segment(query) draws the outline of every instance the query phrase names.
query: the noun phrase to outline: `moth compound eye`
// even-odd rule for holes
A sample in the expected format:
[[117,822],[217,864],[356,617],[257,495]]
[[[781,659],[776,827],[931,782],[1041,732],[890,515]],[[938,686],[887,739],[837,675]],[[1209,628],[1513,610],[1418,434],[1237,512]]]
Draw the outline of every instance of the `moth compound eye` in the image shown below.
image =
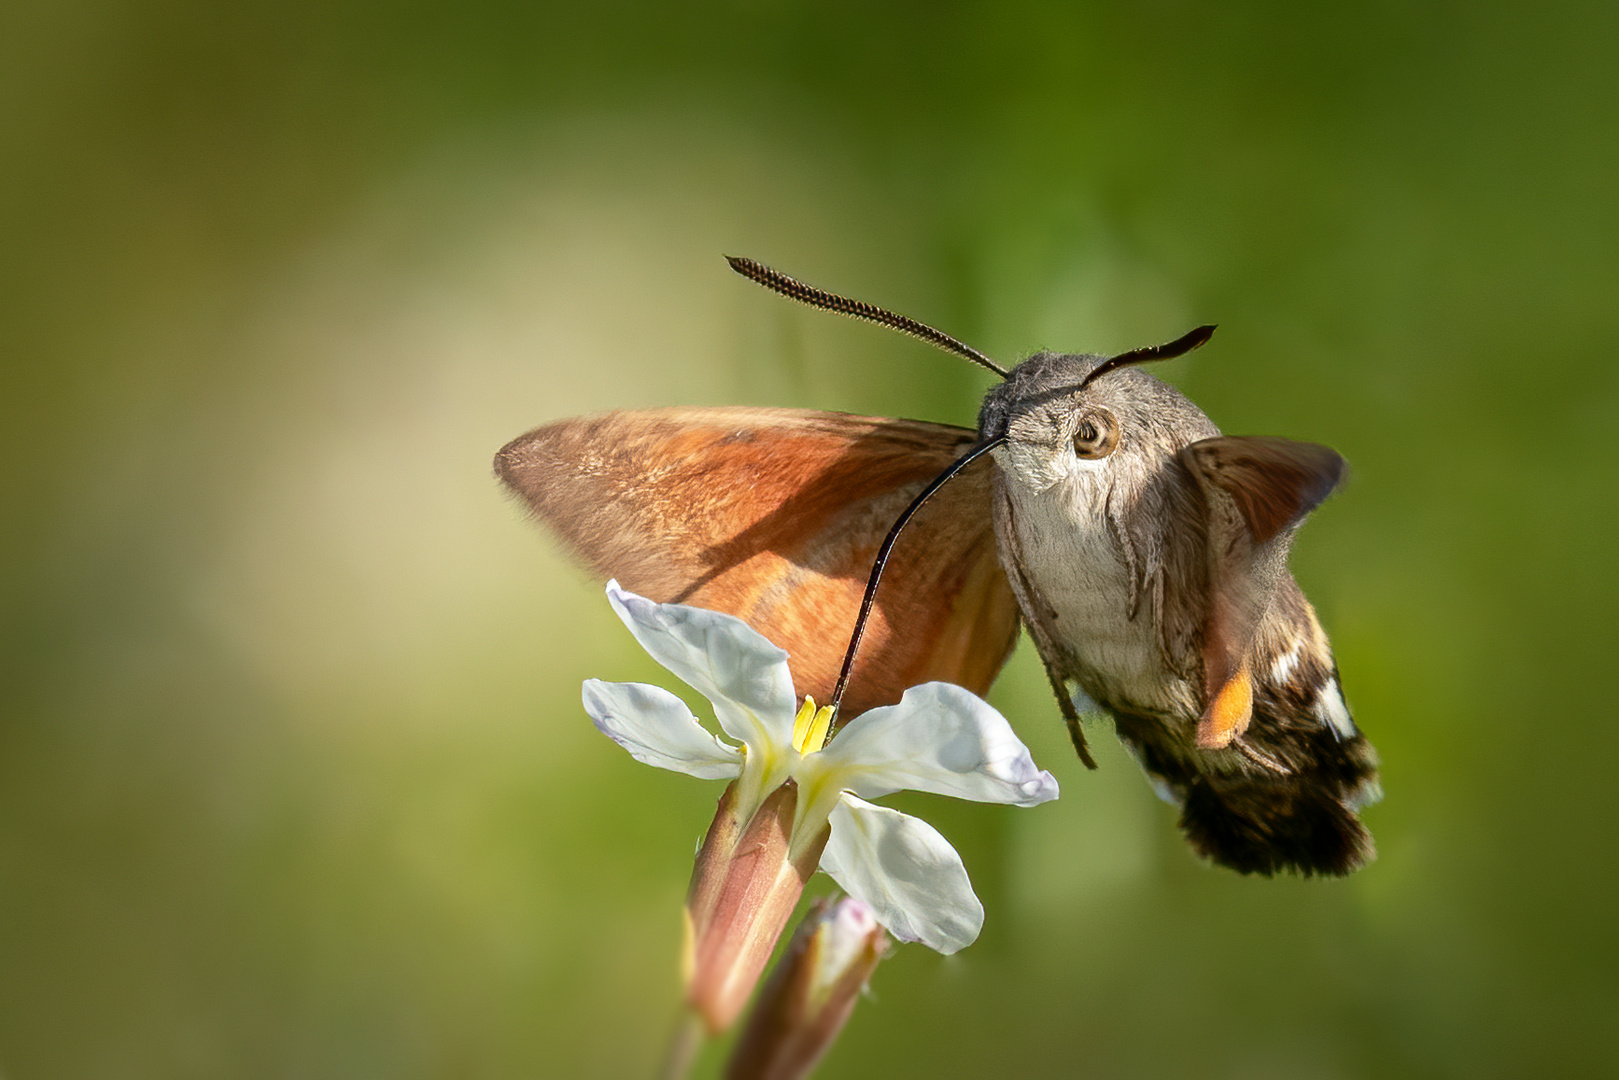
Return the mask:
[[1098,459],[1110,455],[1118,445],[1119,433],[1117,422],[1111,413],[1105,410],[1099,409],[1082,414],[1078,419],[1073,440],[1075,453],[1082,459]]

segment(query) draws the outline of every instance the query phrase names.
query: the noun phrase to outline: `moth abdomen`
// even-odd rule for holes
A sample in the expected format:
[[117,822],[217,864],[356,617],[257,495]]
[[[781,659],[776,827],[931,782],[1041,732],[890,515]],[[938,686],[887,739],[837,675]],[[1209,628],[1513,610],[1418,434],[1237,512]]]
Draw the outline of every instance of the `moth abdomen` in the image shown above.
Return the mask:
[[1279,871],[1340,876],[1353,872],[1374,857],[1373,839],[1358,818],[1358,809],[1379,798],[1376,755],[1369,742],[1348,724],[1348,734],[1311,713],[1274,713],[1267,707],[1271,695],[1261,693],[1249,729],[1228,749],[1212,752],[1195,747],[1180,726],[1121,713],[1117,715],[1118,729],[1160,791],[1181,807],[1180,826],[1198,854],[1240,872],[1270,876]]
[[1207,774],[1196,779],[1186,791],[1180,824],[1192,846],[1202,855],[1238,871],[1269,876],[1280,870],[1335,876],[1350,874],[1371,859],[1374,852],[1372,840],[1341,787],[1316,777],[1296,776],[1277,777]]

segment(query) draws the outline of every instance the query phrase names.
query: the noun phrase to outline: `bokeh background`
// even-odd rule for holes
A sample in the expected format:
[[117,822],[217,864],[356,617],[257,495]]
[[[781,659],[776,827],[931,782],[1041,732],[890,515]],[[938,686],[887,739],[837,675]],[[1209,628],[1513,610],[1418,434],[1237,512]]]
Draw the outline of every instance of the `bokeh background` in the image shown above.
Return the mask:
[[594,732],[577,706],[581,678],[656,679],[599,595],[498,490],[488,462],[501,443],[544,420],[599,409],[682,403],[788,404],[971,423],[988,375],[904,338],[790,305],[729,274],[719,256],[736,252],[926,320],[1009,362],[1038,348],[1119,351],[1220,322],[1213,345],[1162,370],[1232,433],[1283,434],[1335,445],[1354,475],[1303,532],[1292,564],[1334,637],[1351,705],[1384,756],[1386,801],[1368,812],[1381,858],[1349,881],[1249,880],[1199,864],[1105,729],[1097,774],[1077,765],[1027,644],[993,693],[1065,794],[1030,812],[908,798],[961,848],[989,914],[981,942],[950,960],[908,946],[880,969],[825,1075],[1275,1078],[1611,1076],[1619,1072],[1615,666],[1619,8],[1609,3],[797,3],[67,2],[6,6],[0,31],[0,1074],[20,1078],[646,1076],[674,1015],[680,898],[719,786],[643,768]]

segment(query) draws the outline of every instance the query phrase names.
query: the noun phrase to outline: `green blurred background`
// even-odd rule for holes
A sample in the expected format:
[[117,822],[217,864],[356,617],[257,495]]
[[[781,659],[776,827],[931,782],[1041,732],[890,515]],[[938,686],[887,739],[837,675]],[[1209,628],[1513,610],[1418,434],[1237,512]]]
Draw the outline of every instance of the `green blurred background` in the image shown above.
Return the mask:
[[1303,532],[1292,565],[1334,637],[1352,708],[1384,756],[1386,800],[1367,813],[1382,855],[1349,881],[1248,880],[1198,864],[1107,731],[1095,775],[1077,765],[1026,644],[993,695],[1065,790],[1060,802],[1030,812],[909,798],[961,848],[989,913],[982,941],[953,959],[908,946],[886,963],[825,1070],[827,1076],[1366,1077],[1614,1076],[1619,1070],[1615,664],[1618,371],[1611,359],[1619,276],[1619,8],[1610,3],[915,3],[279,4],[69,0],[0,14],[0,478],[0,1073],[19,1078],[649,1076],[673,1015],[680,898],[719,786],[640,767],[592,730],[577,704],[581,678],[657,679],[599,595],[497,489],[488,462],[498,445],[541,421],[591,410],[688,402],[798,405],[971,423],[988,375],[904,338],[792,306],[731,275],[719,256],[738,253],[929,321],[1008,362],[1036,349],[1124,350],[1218,321],[1214,344],[1164,370],[1228,431],[1321,440],[1346,454],[1354,475]]

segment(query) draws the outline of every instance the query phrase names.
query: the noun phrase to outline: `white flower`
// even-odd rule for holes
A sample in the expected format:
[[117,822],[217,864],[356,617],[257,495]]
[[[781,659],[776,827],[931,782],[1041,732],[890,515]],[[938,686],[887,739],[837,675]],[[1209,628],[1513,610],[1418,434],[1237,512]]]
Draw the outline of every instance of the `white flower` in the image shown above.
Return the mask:
[[866,902],[896,939],[921,942],[942,953],[953,953],[977,938],[984,916],[959,855],[939,833],[920,819],[866,801],[906,788],[980,801],[1029,806],[1057,797],[1056,779],[1034,765],[1027,749],[998,712],[966,689],[938,682],[912,687],[896,705],[876,708],[848,722],[822,749],[829,710],[798,709],[785,653],[733,616],[685,606],[657,604],[608,583],[609,601],[631,632],[656,660],[708,699],[724,732],[743,745],[739,748],[707,731],[676,696],[660,687],[587,680],[583,689],[583,704],[599,729],[644,763],[709,779],[736,778],[736,816],[742,821],[789,779],[797,783],[790,847],[796,856],[832,827],[819,863],[849,894]]

